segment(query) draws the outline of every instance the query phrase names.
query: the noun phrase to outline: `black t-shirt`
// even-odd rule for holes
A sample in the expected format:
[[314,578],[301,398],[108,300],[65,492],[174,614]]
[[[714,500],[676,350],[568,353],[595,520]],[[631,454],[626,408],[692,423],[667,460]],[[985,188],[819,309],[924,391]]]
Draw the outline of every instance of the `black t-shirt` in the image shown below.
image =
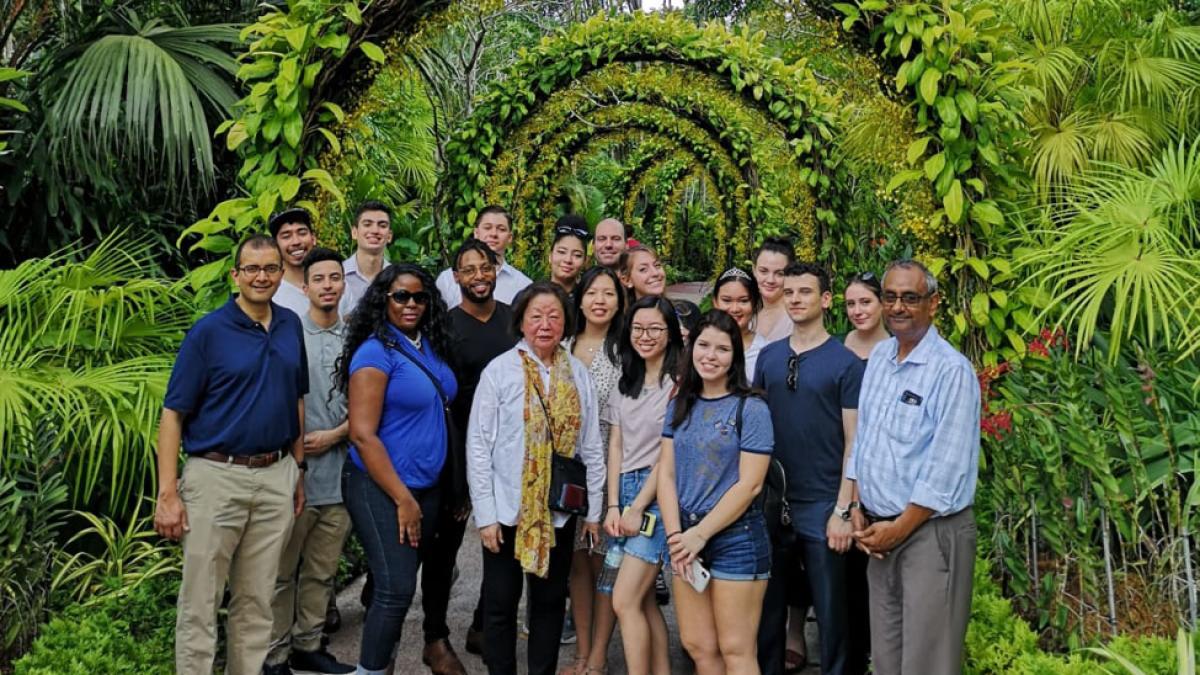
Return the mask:
[[474,396],[482,371],[495,357],[511,349],[518,339],[510,333],[512,312],[509,305],[497,301],[494,311],[487,322],[481,322],[464,311],[459,305],[449,311],[450,327],[452,333],[453,345],[448,361],[455,374],[458,384],[458,393],[452,405],[451,410],[456,426],[465,433]]

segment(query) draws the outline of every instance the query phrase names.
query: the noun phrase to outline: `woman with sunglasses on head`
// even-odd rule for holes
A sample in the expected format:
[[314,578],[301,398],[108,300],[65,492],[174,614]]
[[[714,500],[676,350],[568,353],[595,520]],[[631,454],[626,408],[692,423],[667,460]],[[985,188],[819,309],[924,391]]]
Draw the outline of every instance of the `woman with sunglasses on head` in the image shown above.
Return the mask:
[[612,593],[614,609],[620,623],[628,675],[669,675],[670,669],[666,624],[655,598],[655,579],[664,564],[669,563],[666,537],[656,500],[658,461],[665,414],[684,347],[676,312],[670,301],[654,295],[635,302],[624,322],[621,350],[622,371],[617,393],[611,398],[608,413],[610,428],[608,456],[608,494],[613,497],[606,507],[605,530],[612,539],[610,546],[621,549],[622,557]]
[[[573,311],[576,333],[565,342],[566,349],[588,368],[599,411],[605,411],[621,373],[618,351],[626,302],[617,274],[605,267],[596,266],[589,269],[582,275],[573,298]],[[602,672],[606,667],[608,646],[616,620],[609,595],[596,585],[602,573],[607,544],[602,538],[588,542],[581,528],[575,539],[570,579],[571,610],[576,630],[576,656],[572,665],[562,671],[566,675],[581,675],[587,671]],[[602,441],[608,438],[609,425],[602,415],[599,428]]]
[[755,498],[760,493],[769,466],[774,444],[772,421],[766,404],[748,386],[742,351],[742,330],[727,313],[715,309],[703,317],[691,342],[677,394],[667,407],[658,463],[657,496],[667,535],[681,641],[695,662],[697,675],[725,673],[757,674],[756,639],[765,590],[770,573],[771,550],[763,513]]
[[550,280],[557,284],[570,294],[575,287],[586,260],[587,243],[590,237],[586,222],[581,216],[570,214],[557,219],[549,255],[549,266]]
[[779,237],[767,237],[757,250],[753,258],[753,275],[763,302],[762,308],[756,315],[756,332],[762,335],[768,343],[787,337],[790,333],[792,328],[783,300],[783,270],[789,264],[795,261],[794,247],[788,239]]
[[365,615],[357,673],[373,675],[386,672],[415,591],[420,560],[418,549],[424,536],[431,533],[438,508],[438,480],[447,455],[448,434],[444,409],[458,392],[455,377],[444,359],[450,346],[447,324],[447,310],[431,276],[416,265],[404,264],[388,266],[376,276],[351,316],[342,354],[337,363],[336,384],[348,397],[350,450],[342,475],[344,500],[358,537],[363,546],[374,583],[373,597]]
[[626,249],[621,255],[618,262],[618,271],[622,285],[628,293],[630,303],[646,296],[665,295],[665,272],[661,261],[653,250],[640,243]]
[[764,305],[757,285],[748,273],[734,266],[721,274],[714,287],[712,295],[712,307],[726,312],[738,325],[745,351],[745,373],[753,373],[758,354],[768,344],[768,340],[754,329],[754,318]]
[[[513,333],[523,336],[516,346],[495,358],[482,373],[473,404],[467,436],[467,467],[472,505],[483,548],[484,658],[491,675],[516,675],[517,614],[524,581],[529,584],[528,674],[553,675],[557,666],[576,520],[585,519],[584,534],[593,539],[598,535],[603,495],[604,467],[598,405],[586,367],[560,344],[571,323],[569,302],[563,289],[550,282],[537,282],[518,294],[513,309]],[[587,476],[573,476],[567,469],[573,465]]]
[[848,283],[844,293],[845,308],[853,329],[843,337],[843,344],[861,359],[866,360],[876,345],[890,337],[883,323],[882,287],[879,279],[870,271],[853,276]]

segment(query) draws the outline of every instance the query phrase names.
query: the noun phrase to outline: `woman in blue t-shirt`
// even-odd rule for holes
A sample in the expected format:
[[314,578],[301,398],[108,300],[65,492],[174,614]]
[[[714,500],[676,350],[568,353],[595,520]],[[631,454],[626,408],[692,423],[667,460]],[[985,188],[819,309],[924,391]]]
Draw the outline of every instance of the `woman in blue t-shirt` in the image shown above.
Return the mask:
[[378,274],[351,316],[336,374],[338,386],[348,394],[350,454],[343,470],[343,495],[355,529],[363,546],[374,583],[372,598],[364,620],[358,672],[372,674],[386,672],[416,587],[419,564],[418,546],[423,535],[431,533],[438,509],[438,480],[447,456],[448,432],[445,410],[458,391],[456,380],[444,358],[449,352],[447,310],[432,277],[417,265],[391,265]]
[[[681,640],[695,662],[698,675],[727,672],[757,673],[756,640],[763,599],[770,570],[771,551],[763,515],[755,500],[763,485],[773,447],[773,428],[766,402],[753,394],[747,383],[740,326],[724,311],[714,310],[703,316],[690,343],[687,366],[680,381],[678,392],[667,408],[659,465],[657,494],[670,548],[670,563],[675,574],[674,591]],[[693,565],[702,566],[711,576],[711,582],[701,592],[694,589],[703,573]]]

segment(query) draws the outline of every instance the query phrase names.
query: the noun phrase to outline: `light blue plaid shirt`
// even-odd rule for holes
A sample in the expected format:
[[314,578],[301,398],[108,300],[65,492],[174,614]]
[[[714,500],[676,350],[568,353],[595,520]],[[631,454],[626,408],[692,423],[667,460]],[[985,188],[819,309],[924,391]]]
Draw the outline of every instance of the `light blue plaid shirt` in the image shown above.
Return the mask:
[[882,516],[898,515],[911,503],[931,509],[939,516],[954,514],[972,504],[976,488],[980,441],[980,388],[973,366],[932,327],[903,362],[897,363],[897,338],[882,341],[871,353],[861,387],[856,435],[846,473],[848,479],[857,481],[861,504],[871,513]]

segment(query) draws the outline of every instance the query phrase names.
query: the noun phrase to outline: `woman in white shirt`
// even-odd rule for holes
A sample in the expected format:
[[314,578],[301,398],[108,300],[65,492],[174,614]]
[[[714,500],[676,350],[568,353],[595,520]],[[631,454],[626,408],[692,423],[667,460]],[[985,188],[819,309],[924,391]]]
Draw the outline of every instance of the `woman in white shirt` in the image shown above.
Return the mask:
[[570,320],[566,292],[551,282],[538,282],[519,293],[513,308],[514,332],[524,336],[517,346],[497,357],[483,370],[473,403],[467,435],[467,471],[474,516],[483,545],[484,599],[484,657],[491,673],[516,673],[517,612],[524,578],[530,581],[528,668],[529,675],[555,675],[564,614],[576,516],[549,508],[559,497],[550,493],[552,454],[578,458],[586,465],[586,530],[594,540],[598,532],[605,475],[597,405],[587,368],[560,344]]
[[712,308],[724,311],[734,319],[742,334],[742,344],[746,345],[744,354],[746,373],[753,373],[758,355],[768,342],[764,336],[756,332],[753,325],[753,319],[762,308],[763,302],[757,285],[749,274],[740,268],[734,267],[722,273],[715,284],[712,296]]

